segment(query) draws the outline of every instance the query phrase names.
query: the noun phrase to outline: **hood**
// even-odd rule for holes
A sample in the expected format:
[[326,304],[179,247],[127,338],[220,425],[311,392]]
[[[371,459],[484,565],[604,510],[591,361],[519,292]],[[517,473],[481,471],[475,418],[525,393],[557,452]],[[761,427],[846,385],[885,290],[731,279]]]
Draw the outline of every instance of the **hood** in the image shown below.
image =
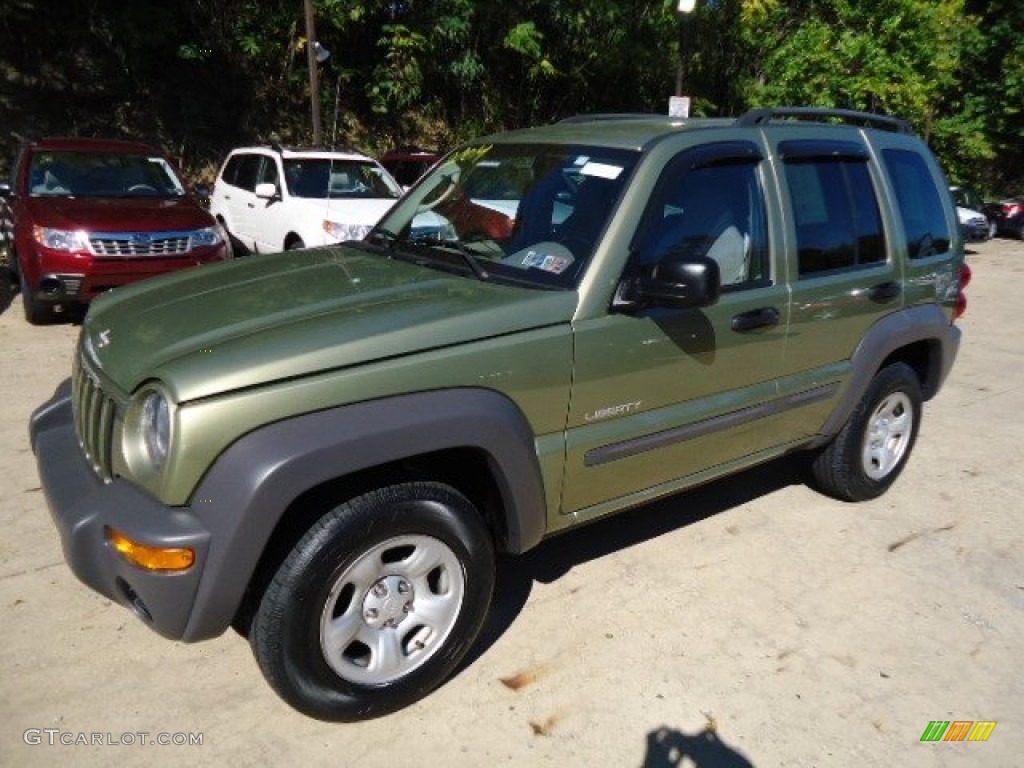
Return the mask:
[[326,218],[339,223],[354,225],[374,226],[392,206],[397,202],[397,198],[353,198],[309,199],[295,198],[295,202],[299,204],[314,217]]
[[40,226],[63,229],[108,232],[167,231],[190,230],[214,225],[213,217],[202,209],[190,198],[85,198],[63,197],[34,197],[27,200],[33,222]]
[[504,286],[395,260],[343,246],[260,256],[178,272],[123,287],[95,299],[82,329],[86,352],[119,388],[130,393],[147,379],[161,379],[181,402],[242,388],[509,333],[570,321],[577,304],[577,294]]

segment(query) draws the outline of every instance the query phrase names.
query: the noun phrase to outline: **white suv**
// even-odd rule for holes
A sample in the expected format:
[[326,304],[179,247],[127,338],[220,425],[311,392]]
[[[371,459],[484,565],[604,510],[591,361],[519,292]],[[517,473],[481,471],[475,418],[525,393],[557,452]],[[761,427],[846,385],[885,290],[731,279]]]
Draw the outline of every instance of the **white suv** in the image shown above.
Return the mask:
[[294,150],[272,146],[241,148],[231,151],[221,169],[212,191],[210,211],[231,234],[236,251],[271,252],[332,244],[364,237],[401,194],[401,188],[383,167],[371,157],[350,151]]

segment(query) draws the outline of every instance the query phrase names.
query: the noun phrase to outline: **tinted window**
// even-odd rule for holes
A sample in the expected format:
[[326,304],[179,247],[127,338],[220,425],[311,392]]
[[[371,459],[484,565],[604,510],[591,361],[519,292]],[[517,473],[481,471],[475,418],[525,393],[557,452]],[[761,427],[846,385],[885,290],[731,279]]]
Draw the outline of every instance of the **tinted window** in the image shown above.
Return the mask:
[[262,158],[259,154],[246,154],[240,156],[240,159],[236,174],[232,183],[236,186],[250,191],[254,190]]
[[907,239],[906,245],[910,258],[920,258],[949,251],[950,235],[939,191],[923,157],[917,153],[905,150],[888,149],[883,151],[884,163],[894,190],[899,211]]
[[265,157],[257,179],[257,183],[271,183],[276,186],[278,183],[278,175],[277,164],[272,157]]
[[760,155],[753,145],[729,143],[686,152],[668,165],[654,193],[634,246],[634,263],[636,267],[667,259],[710,257],[719,264],[723,289],[766,284],[769,277],[766,219],[759,169]]
[[844,269],[885,261],[886,256],[880,213],[865,159],[840,150],[829,155],[823,142],[815,142],[817,152],[802,154],[797,146],[795,152],[785,145],[797,145],[801,142],[784,142],[781,148],[785,163],[785,173],[793,210],[797,240],[799,276]]

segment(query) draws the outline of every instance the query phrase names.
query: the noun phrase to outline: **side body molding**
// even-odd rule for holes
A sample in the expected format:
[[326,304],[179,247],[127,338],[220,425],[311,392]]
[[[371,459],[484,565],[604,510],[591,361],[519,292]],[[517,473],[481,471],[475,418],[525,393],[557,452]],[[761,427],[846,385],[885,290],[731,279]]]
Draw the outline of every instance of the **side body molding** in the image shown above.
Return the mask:
[[532,430],[519,408],[508,398],[491,390],[466,388],[410,394],[307,414],[258,429],[237,441],[219,458],[193,495],[192,508],[212,534],[209,555],[183,640],[192,641],[219,635],[229,625],[272,532],[290,503],[304,492],[324,482],[385,463],[447,448],[472,447],[485,452],[502,497],[507,531],[504,548],[513,553],[523,552],[538,544],[545,532],[547,512],[543,483]]

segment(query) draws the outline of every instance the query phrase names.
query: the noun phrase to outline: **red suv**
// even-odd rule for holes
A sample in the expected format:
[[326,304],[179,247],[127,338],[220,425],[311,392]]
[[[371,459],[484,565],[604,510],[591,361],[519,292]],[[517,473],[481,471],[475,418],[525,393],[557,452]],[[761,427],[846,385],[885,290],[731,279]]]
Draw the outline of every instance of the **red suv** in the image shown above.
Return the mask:
[[86,303],[108,289],[157,274],[230,258],[225,234],[209,213],[202,209],[165,155],[147,144],[120,141],[75,139],[46,139],[24,145],[13,170],[11,185],[0,188],[5,210],[0,215],[11,223],[2,230],[15,279],[19,282],[27,320],[33,324],[48,321],[56,310]]

